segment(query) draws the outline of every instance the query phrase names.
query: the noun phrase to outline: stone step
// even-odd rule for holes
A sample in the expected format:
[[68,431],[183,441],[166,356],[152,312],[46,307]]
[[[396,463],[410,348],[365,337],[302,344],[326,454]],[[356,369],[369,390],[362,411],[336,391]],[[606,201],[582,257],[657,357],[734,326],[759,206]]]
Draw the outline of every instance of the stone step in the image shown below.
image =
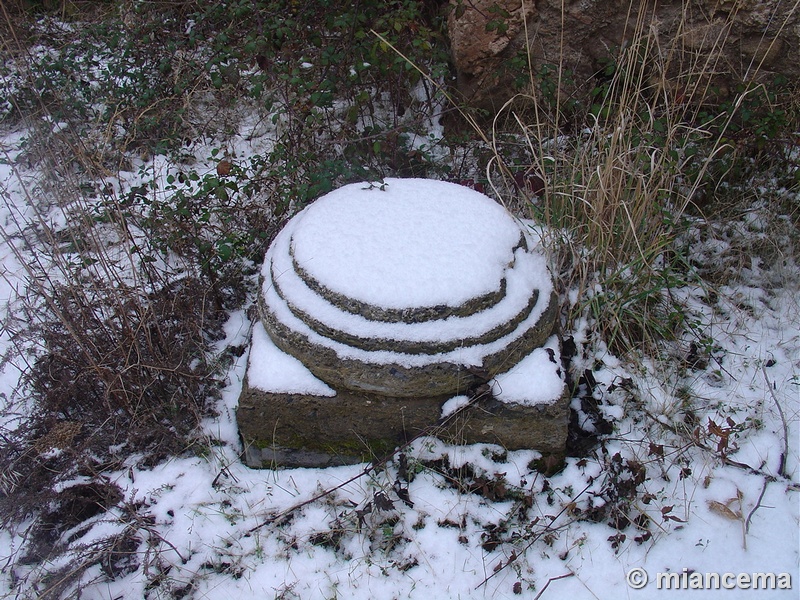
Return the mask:
[[530,314],[510,334],[486,344],[462,347],[439,354],[411,354],[384,350],[372,351],[364,350],[321,336],[296,317],[285,304],[281,305],[276,292],[269,290],[266,294],[260,311],[263,324],[269,335],[282,350],[300,360],[314,375],[334,388],[373,392],[391,396],[412,397],[424,395],[457,394],[462,393],[476,383],[471,371],[479,369],[493,375],[519,360],[553,334],[557,325],[558,305],[554,291],[544,298],[539,298]]
[[[486,369],[491,375],[540,344],[552,333],[557,317],[550,276],[544,259],[538,251],[535,237],[488,197],[454,184],[425,181],[436,194],[423,203],[405,193],[406,187],[414,188],[418,180],[387,180],[386,190],[364,188],[362,184],[351,185],[322,198],[290,220],[271,244],[264,263],[259,308],[262,322],[277,344],[286,352],[301,360],[316,376],[335,387],[404,397],[460,393],[472,384],[468,368]],[[431,258],[432,266],[426,267],[425,256],[413,256],[407,260],[418,267],[416,271],[389,265],[386,275],[399,277],[409,287],[421,280],[431,294],[421,296],[445,300],[444,309],[386,306],[377,308],[365,300],[383,297],[385,305],[391,304],[391,294],[403,295],[403,288],[387,284],[392,294],[362,292],[348,287],[351,277],[368,286],[381,271],[383,244],[393,248],[415,233],[395,222],[403,215],[418,229],[425,223],[431,239],[417,237],[407,240],[410,245],[426,245],[426,251],[450,256]],[[473,214],[469,229],[454,234],[447,210]],[[456,252],[438,243],[449,236],[454,244],[463,238],[471,241]],[[347,270],[348,261],[338,262],[330,254],[341,253],[367,274]],[[343,212],[356,222],[363,211],[368,213],[367,223],[336,222]],[[472,271],[453,275],[453,270],[470,267],[482,274],[483,280],[475,283]],[[487,239],[486,223],[499,230],[498,239]],[[383,223],[379,209],[393,211],[393,220]],[[459,200],[454,206],[438,206],[450,194]],[[330,292],[331,288],[349,289],[357,298]],[[448,279],[447,290],[437,289],[436,279]],[[401,305],[418,298],[415,292],[395,303]],[[387,252],[397,261],[404,260],[400,249]],[[483,258],[492,263],[489,269],[476,266]],[[432,318],[433,313],[450,315],[446,318]],[[366,315],[352,312],[364,308]],[[475,254],[464,260],[462,253]],[[386,230],[374,231],[381,224]]]
[[[290,251],[293,270],[314,293],[344,311],[362,316],[372,321],[413,323],[450,318],[454,316],[463,317],[482,311],[500,302],[506,294],[506,278],[501,279],[498,289],[468,300],[456,306],[441,304],[431,306],[400,308],[393,309],[369,304],[333,291],[317,280],[298,263],[290,247]],[[524,235],[519,246],[524,247]]]
[[[353,347],[371,351],[385,350],[413,354],[436,354],[450,351],[459,347],[490,343],[513,332],[521,322],[529,316],[537,303],[542,276],[546,271],[546,265],[541,257],[518,250],[514,263],[509,268],[503,287],[505,292],[507,278],[510,282],[507,293],[499,302],[467,316],[452,316],[443,321],[415,321],[413,317],[401,322],[375,321],[361,315],[356,315],[315,294],[291,268],[289,261],[281,259],[278,246],[275,253],[268,257],[271,263],[262,285],[272,287],[291,313],[318,334]],[[262,301],[270,292],[265,289],[260,306],[264,317],[271,308]]]

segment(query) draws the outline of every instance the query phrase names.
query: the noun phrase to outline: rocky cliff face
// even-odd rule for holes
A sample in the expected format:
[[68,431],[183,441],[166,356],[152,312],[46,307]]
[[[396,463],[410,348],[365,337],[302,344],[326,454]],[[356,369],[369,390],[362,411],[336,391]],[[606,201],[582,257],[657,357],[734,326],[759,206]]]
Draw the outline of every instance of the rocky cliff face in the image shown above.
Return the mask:
[[795,3],[757,0],[667,0],[656,2],[644,0],[449,0],[448,27],[459,90],[475,105],[495,111],[517,91],[530,91],[528,64],[536,74],[560,72],[561,93],[568,93],[595,85],[596,77],[621,48],[637,39],[648,42],[650,56],[660,56],[664,61],[654,61],[650,77],[678,88],[694,78],[705,77],[723,94],[738,81],[768,81],[778,74],[791,78],[800,77],[800,10]]

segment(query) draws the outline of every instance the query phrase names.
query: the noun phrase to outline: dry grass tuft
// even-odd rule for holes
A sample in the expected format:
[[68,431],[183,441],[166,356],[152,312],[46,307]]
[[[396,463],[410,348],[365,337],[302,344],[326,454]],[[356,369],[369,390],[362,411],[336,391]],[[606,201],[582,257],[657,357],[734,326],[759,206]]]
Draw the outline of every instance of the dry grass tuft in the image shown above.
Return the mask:
[[[670,288],[703,284],[677,246],[690,217],[710,209],[757,170],[787,160],[785,134],[799,123],[797,97],[789,85],[773,89],[753,82],[759,73],[754,67],[738,89],[722,98],[719,83],[721,48],[736,41],[727,39],[725,26],[708,52],[687,53],[678,41],[666,48],[658,44],[654,23],[641,15],[628,45],[618,51],[587,102],[559,93],[566,68],[560,64],[549,87],[540,85],[542,78],[530,71],[531,90],[512,98],[495,117],[492,130],[494,187],[513,208],[543,224],[554,256],[554,270],[567,304],[564,321],[572,331],[585,316],[594,320],[611,349],[620,356],[641,350],[657,353],[662,341],[674,339],[684,329],[684,316],[670,294]],[[778,138],[779,144],[764,143],[770,136]]]

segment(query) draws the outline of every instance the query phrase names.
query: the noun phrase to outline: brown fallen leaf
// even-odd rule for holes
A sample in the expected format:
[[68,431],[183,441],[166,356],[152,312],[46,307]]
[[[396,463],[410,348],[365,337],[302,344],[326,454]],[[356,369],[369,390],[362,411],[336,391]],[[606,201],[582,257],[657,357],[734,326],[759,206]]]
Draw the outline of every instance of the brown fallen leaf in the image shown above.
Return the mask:
[[217,164],[216,169],[218,176],[225,176],[229,174],[231,170],[232,166],[231,162],[223,159]]
[[730,520],[741,520],[742,516],[740,512],[732,510],[726,504],[713,500],[707,502],[709,510],[720,516],[721,516]]

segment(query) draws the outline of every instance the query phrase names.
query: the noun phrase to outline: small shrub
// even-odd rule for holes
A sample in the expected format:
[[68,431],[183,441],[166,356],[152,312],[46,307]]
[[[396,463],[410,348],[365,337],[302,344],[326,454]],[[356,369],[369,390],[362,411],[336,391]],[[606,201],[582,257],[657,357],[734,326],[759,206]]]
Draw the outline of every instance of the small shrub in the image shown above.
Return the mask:
[[36,336],[41,349],[24,376],[25,388],[34,400],[33,412],[23,419],[12,443],[7,446],[2,457],[2,467],[16,476],[0,498],[5,519],[19,519],[38,509],[37,497],[27,499],[31,488],[46,492],[55,481],[102,472],[122,459],[118,449],[141,453],[143,461],[155,462],[185,450],[202,417],[207,413],[207,402],[214,394],[215,381],[203,364],[208,334],[216,317],[206,304],[207,294],[196,281],[185,280],[147,296],[134,289],[107,289],[101,281],[77,290],[60,284],[46,291],[54,316],[28,314],[37,320],[25,335]]

